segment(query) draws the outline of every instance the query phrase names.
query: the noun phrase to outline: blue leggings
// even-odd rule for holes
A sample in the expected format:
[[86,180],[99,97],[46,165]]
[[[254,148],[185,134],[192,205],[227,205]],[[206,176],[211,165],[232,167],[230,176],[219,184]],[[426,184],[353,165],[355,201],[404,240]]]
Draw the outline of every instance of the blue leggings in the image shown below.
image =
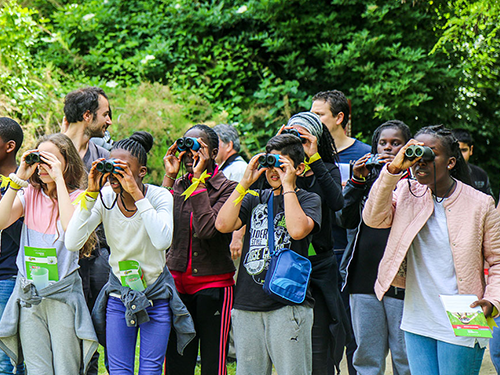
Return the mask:
[[106,342],[110,373],[114,375],[134,375],[135,352],[138,332],[140,327],[140,343],[139,374],[158,375],[162,374],[162,366],[164,362],[169,336],[171,330],[172,314],[170,309],[168,300],[154,300],[153,305],[146,309],[149,315],[150,321],[140,325],[139,327],[127,327],[125,319],[125,307],[119,298],[109,296],[106,313]]
[[416,334],[405,332],[405,337],[407,353],[411,375],[478,375],[480,370],[485,348],[480,348],[477,343],[473,348],[469,347],[451,344]]

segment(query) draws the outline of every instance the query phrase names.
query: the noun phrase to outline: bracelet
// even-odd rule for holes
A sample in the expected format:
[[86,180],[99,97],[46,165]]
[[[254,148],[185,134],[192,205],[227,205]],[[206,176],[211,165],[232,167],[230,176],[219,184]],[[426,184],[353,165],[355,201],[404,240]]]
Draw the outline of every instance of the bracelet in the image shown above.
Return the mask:
[[176,178],[169,176],[171,175],[165,174],[164,173],[164,177],[166,177],[175,182],[176,180]]
[[164,186],[162,187],[168,190],[168,191],[172,191],[173,189],[173,187],[170,187]]
[[354,176],[353,174],[352,179],[352,180],[358,183],[364,183],[366,182],[366,178],[362,176],[358,177],[360,178]]
[[289,193],[293,193],[296,194],[296,191],[292,190],[291,191],[287,191],[282,193],[283,196]]
[[14,184],[13,188],[15,189],[22,188],[27,188],[29,185],[28,181],[23,180],[16,175],[15,173],[11,173],[9,176],[9,177],[11,181],[11,185]]

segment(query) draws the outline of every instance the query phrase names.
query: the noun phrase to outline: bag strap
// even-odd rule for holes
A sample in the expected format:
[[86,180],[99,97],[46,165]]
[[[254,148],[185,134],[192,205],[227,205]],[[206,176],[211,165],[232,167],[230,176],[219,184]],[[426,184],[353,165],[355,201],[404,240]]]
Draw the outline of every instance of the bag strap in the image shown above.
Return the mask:
[[268,214],[267,220],[268,222],[268,246],[270,253],[271,256],[274,255],[275,250],[274,237],[274,224],[273,203],[273,197],[274,193],[272,190],[267,204],[268,208],[267,214]]

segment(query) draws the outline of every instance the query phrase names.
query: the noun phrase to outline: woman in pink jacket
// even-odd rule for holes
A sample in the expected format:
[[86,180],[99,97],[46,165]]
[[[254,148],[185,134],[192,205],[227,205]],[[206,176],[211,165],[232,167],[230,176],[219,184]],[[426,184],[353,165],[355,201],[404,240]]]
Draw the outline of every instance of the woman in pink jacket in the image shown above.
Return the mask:
[[[460,151],[458,143],[449,130],[440,125],[423,128],[399,152],[391,163],[384,167],[379,178],[373,186],[363,212],[363,219],[368,226],[379,228],[391,228],[387,246],[380,264],[374,290],[380,300],[391,285],[406,287],[403,316],[401,327],[404,331],[410,368],[412,375],[473,375],[479,373],[487,339],[455,336],[438,295],[474,294],[479,299],[471,306],[481,306],[487,317],[500,306],[500,215],[495,209],[493,199],[469,186],[468,170]],[[405,151],[411,144],[431,147],[435,157],[411,159],[405,158]],[[400,180],[401,173],[411,166],[417,181]],[[485,281],[483,269],[485,261],[489,267],[489,279]]]

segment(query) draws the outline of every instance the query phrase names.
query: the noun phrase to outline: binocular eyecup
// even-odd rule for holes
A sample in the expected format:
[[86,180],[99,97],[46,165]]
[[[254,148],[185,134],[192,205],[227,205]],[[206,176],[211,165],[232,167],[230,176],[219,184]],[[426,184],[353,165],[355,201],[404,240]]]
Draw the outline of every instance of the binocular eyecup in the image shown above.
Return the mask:
[[30,153],[27,155],[26,156],[24,160],[25,160],[26,164],[31,165],[37,163],[43,163],[42,159],[41,161],[40,153],[36,151],[31,153]]
[[279,167],[283,164],[282,163],[279,159],[279,155],[273,154],[268,154],[264,155],[261,155],[258,160],[258,161],[261,166],[266,168]]
[[415,145],[411,145],[406,149],[405,154],[405,158],[409,160],[413,160],[417,158],[421,158],[424,161],[432,161],[435,159],[435,155],[432,149],[426,146]]
[[190,149],[194,151],[198,151],[200,149],[200,145],[196,138],[190,137],[184,137],[177,139],[176,143],[178,150],[183,151]]
[[123,170],[123,169],[115,165],[115,159],[106,159],[108,160],[103,160],[98,162],[96,166],[96,170],[101,173],[105,174],[106,173],[115,173],[116,170]]
[[300,138],[302,143],[304,144],[308,141],[306,139],[302,137],[298,130],[297,130],[293,128],[291,129],[284,129],[281,134],[291,134],[296,136]]

